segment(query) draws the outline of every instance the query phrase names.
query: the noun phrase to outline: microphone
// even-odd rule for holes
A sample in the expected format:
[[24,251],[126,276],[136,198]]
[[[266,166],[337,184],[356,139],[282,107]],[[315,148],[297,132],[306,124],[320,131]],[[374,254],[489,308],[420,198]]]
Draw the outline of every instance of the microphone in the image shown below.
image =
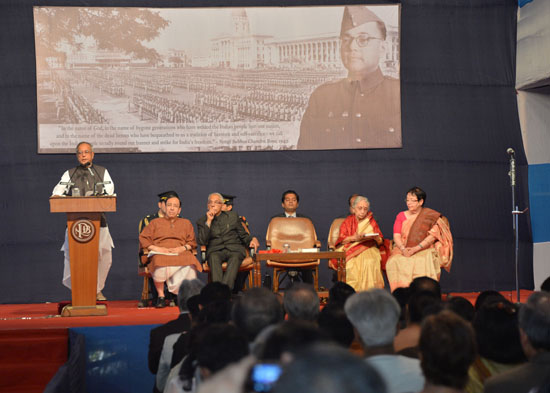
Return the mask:
[[508,148],[506,152],[510,157],[510,168],[509,173],[511,185],[513,187],[515,187],[516,183],[516,174],[515,155],[514,157],[515,152],[512,148]]
[[65,185],[67,186],[63,194],[64,195],[68,195],[69,192],[72,186],[76,185],[75,184],[72,180],[77,171],[75,170],[71,176],[70,177],[68,182],[60,182],[61,185]]

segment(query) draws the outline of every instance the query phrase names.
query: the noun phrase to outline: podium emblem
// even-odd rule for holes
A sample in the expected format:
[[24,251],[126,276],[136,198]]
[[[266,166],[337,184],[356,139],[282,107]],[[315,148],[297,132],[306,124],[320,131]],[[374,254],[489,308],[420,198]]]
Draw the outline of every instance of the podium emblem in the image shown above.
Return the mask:
[[81,243],[86,243],[93,239],[95,232],[95,228],[93,224],[90,220],[86,219],[80,219],[73,223],[71,230],[71,234],[74,240]]

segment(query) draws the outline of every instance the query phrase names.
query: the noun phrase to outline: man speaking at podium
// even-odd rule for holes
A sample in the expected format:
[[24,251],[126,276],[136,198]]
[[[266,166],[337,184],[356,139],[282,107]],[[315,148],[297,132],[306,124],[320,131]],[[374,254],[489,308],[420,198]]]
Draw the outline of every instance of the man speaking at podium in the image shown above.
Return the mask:
[[[76,148],[76,154],[79,165],[64,172],[60,181],[53,189],[52,196],[77,196],[110,195],[114,195],[114,184],[106,168],[93,164],[94,153],[92,145],[87,142],[80,142]],[[101,217],[99,240],[97,296],[97,300],[102,301],[106,299],[102,293],[108,273],[112,263],[112,249],[114,246],[107,224],[104,213]],[[65,240],[61,250],[64,252],[64,263],[63,284],[71,290],[69,247],[67,230],[65,233]]]

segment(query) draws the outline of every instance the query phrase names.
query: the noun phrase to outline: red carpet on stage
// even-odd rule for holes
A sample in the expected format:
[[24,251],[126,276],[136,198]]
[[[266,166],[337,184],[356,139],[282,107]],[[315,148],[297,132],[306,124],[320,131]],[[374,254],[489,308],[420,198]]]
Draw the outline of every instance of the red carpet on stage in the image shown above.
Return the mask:
[[57,314],[58,308],[58,303],[22,304],[0,305],[0,330],[13,329],[67,328],[74,327],[111,326],[161,324],[176,318],[179,312],[177,307],[167,307],[163,309],[147,308],[138,308],[136,299],[128,301],[106,301],[108,315],[104,316],[70,317],[62,317]]

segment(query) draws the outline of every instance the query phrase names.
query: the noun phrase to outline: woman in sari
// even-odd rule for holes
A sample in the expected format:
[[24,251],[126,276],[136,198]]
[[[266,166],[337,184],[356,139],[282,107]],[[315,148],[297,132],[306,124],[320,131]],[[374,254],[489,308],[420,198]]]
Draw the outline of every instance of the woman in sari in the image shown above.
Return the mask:
[[342,223],[340,227],[339,237],[336,242],[336,251],[346,251],[346,283],[353,287],[357,291],[362,291],[372,288],[384,288],[384,283],[381,268],[381,256],[378,246],[382,244],[382,234],[377,223],[373,217],[368,199],[363,196],[357,196],[353,202],[354,214],[348,216]]
[[407,287],[414,278],[424,276],[439,280],[442,267],[450,271],[453,254],[453,241],[448,223],[442,219],[441,213],[425,207],[426,193],[418,187],[414,187],[406,193],[406,202],[408,210],[399,213],[395,220],[393,233],[394,246],[386,265],[386,271],[390,285],[392,291],[400,287]]

